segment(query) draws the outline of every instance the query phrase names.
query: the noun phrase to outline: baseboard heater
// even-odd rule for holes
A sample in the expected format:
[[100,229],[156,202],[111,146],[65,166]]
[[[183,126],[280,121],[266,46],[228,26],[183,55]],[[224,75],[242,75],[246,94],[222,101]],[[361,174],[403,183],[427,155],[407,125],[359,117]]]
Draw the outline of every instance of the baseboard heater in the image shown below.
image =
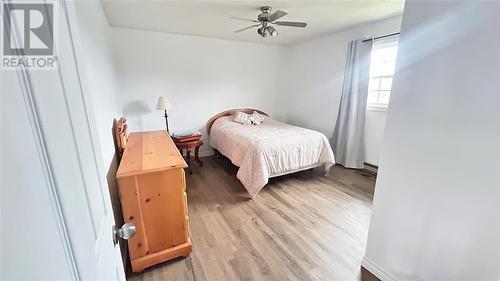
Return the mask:
[[376,165],[375,165],[368,163],[365,162],[364,165],[364,170],[369,172],[372,173],[377,174],[378,170],[378,166]]

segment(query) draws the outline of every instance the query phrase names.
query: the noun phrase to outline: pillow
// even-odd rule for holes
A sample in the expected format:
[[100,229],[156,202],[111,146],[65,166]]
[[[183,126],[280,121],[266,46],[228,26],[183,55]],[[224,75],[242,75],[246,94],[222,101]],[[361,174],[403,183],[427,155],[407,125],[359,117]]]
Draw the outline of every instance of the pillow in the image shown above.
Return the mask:
[[249,125],[253,123],[249,120],[249,115],[247,113],[241,112],[236,112],[235,116],[234,117],[234,121],[241,124],[245,125]]
[[249,117],[249,119],[253,125],[260,125],[262,124],[264,119],[263,116],[258,113],[259,112],[254,111]]
[[260,118],[262,122],[266,119],[267,116],[259,113],[260,112],[254,111],[253,114],[259,116],[259,118]]

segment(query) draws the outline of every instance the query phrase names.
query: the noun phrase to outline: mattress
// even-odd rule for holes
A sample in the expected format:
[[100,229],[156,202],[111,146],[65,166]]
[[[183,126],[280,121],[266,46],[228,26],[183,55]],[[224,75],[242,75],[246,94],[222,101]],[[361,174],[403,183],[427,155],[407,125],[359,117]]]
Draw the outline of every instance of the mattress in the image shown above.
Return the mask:
[[313,167],[324,166],[326,173],[335,162],[333,152],[325,135],[319,132],[283,123],[267,116],[262,125],[243,125],[233,121],[233,116],[226,116],[218,119],[213,123],[210,133],[210,145],[231,160],[233,164],[239,167],[237,176],[252,198],[268,183],[268,179],[276,175],[281,175]]

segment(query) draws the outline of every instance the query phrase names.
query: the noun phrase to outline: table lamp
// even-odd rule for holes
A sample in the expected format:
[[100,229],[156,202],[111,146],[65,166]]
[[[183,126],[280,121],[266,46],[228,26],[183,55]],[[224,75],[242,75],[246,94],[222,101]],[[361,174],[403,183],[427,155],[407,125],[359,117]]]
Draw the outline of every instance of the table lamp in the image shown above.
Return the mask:
[[172,108],[172,107],[169,101],[166,97],[162,96],[160,96],[157,103],[156,109],[159,110],[164,110],[164,116],[166,121],[166,125],[167,133],[169,133],[169,129],[168,118],[167,110]]

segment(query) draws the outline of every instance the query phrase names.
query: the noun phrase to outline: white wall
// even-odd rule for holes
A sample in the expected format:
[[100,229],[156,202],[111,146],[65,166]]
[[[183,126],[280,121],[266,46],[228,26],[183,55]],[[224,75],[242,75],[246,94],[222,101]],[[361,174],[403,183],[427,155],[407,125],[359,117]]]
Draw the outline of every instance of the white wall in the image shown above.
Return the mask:
[[[358,26],[291,47],[287,57],[290,63],[290,71],[286,81],[288,86],[283,95],[288,102],[287,120],[293,124],[317,130],[325,134],[328,138],[332,136],[337,116],[343,83],[348,42],[355,39],[379,36],[399,31],[400,27],[401,17],[397,16],[388,19]],[[385,112],[367,111],[367,119],[366,146],[367,162],[377,165],[378,155],[384,127]]]
[[385,279],[408,280],[500,280],[500,122],[500,39],[498,32],[500,25],[500,2],[411,1],[406,3],[402,26],[398,64],[388,113],[379,173],[376,185],[364,266],[386,273]]
[[367,163],[378,166],[379,162],[379,157],[382,147],[383,143],[383,137],[385,128],[386,116],[386,111],[382,110],[372,110],[368,109],[366,114],[365,133],[365,163]]
[[[200,130],[203,134],[206,121],[213,115],[225,109],[240,107],[254,107],[262,109],[278,119],[323,132],[327,137],[331,137],[336,120],[343,80],[348,40],[387,34],[399,31],[401,16],[396,17],[359,26],[292,47],[284,47],[155,32],[121,28],[112,28],[113,51],[116,61],[120,100],[131,131],[156,130],[165,128],[163,114],[154,109],[158,96],[163,95],[167,96],[173,105],[169,119],[171,131],[191,129]],[[368,111],[367,118],[366,143],[367,162],[377,164],[383,133],[385,113]],[[200,150],[205,154],[209,149],[207,144]]]
[[[120,89],[120,97],[124,114],[128,120],[130,131],[157,130],[165,129],[164,113],[154,110],[159,95],[165,95],[170,101],[173,107],[169,112],[169,122],[171,131],[192,129],[201,131],[205,135],[204,127],[210,117],[226,109],[242,107],[252,107],[264,110],[279,119],[283,119],[284,113],[283,105],[276,94],[280,86],[280,77],[283,53],[283,47],[206,38],[120,28],[112,28],[112,36],[114,43],[114,53],[116,57]],[[201,148],[202,153],[208,152],[208,144]]]
[[113,118],[119,118],[122,114],[120,101],[117,95],[115,69],[113,54],[111,48],[111,29],[108,24],[103,10],[99,1],[76,1],[75,4],[78,23],[80,40],[78,41],[81,58],[79,61],[83,71],[82,75],[84,80],[84,91],[91,100],[96,121],[100,147],[106,167],[109,167],[115,152],[112,134]]

